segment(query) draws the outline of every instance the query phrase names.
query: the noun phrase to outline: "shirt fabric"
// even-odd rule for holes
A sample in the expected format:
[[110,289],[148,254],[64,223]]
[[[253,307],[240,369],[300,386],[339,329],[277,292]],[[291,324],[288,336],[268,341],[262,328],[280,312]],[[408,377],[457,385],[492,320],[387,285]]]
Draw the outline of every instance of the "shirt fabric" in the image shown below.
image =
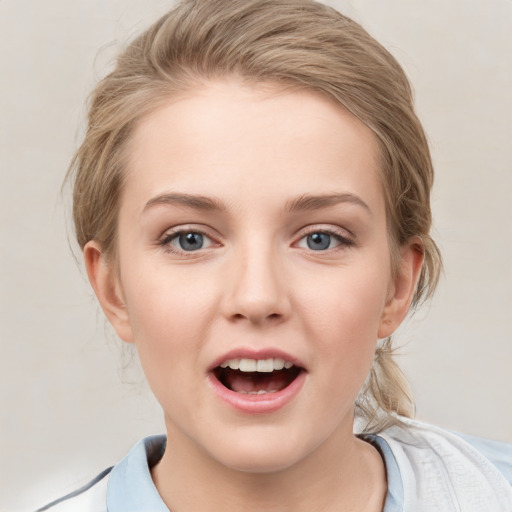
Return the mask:
[[[381,454],[385,463],[388,483],[388,490],[383,512],[430,512],[434,511],[453,512],[512,512],[512,444],[505,443],[456,434],[422,422],[402,418],[403,426],[393,426],[378,434],[364,434],[359,436],[377,448]],[[166,436],[151,436],[138,442],[120,462],[102,473],[84,487],[36,511],[62,512],[66,511],[81,512],[169,512],[152,481],[150,468],[159,461],[165,451]]]

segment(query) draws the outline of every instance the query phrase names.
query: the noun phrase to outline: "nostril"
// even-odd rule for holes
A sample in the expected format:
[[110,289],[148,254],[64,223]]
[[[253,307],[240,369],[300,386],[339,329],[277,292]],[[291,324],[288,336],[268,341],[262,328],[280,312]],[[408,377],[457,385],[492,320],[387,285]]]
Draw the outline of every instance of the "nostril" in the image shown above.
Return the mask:
[[279,313],[263,314],[259,315],[255,314],[250,314],[236,313],[231,315],[231,319],[235,321],[248,320],[251,322],[256,323],[275,322],[280,320],[284,316]]

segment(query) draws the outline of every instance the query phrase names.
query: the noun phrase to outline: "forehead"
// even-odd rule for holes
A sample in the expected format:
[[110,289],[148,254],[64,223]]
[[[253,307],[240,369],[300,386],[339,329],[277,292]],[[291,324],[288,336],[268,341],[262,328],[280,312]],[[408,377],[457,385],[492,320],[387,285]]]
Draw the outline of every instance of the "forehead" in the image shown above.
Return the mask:
[[292,196],[308,193],[325,193],[351,191],[358,194],[382,196],[379,173],[379,152],[377,142],[371,130],[340,106],[320,95],[309,91],[285,91],[275,88],[243,85],[236,81],[219,81],[194,89],[191,94],[170,101],[138,122],[128,149],[128,164],[124,195],[135,194],[142,203],[165,188],[204,195],[214,192],[223,196],[229,203],[263,195]]

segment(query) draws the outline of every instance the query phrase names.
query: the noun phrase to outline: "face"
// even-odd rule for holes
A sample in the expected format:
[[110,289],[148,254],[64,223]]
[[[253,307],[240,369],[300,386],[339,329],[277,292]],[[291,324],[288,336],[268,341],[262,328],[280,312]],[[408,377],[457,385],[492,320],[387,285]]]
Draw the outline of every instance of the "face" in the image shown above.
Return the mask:
[[107,315],[123,340],[135,343],[148,380],[164,411],[170,441],[227,467],[259,472],[288,468],[324,449],[332,455],[343,440],[351,439],[354,403],[371,365],[377,338],[389,335],[406,313],[410,292],[391,272],[384,199],[379,173],[377,145],[371,132],[352,115],[312,92],[281,92],[248,87],[229,81],[213,83],[152,113],[138,124],[130,147],[129,164],[119,215],[117,272],[102,264],[101,248],[92,243],[85,249],[89,274]]

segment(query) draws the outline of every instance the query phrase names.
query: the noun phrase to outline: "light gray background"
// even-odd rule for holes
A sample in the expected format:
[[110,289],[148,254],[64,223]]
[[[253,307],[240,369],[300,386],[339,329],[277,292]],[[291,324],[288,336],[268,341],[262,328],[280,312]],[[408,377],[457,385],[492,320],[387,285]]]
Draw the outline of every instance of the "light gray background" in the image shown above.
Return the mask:
[[[130,360],[112,336],[105,335],[104,321],[86,281],[70,255],[66,233],[69,199],[60,200],[59,189],[69,160],[83,131],[84,99],[97,79],[101,77],[120,45],[170,6],[169,0],[5,0],[0,3],[1,68],[0,73],[0,245],[0,343],[0,511],[29,510],[75,486],[118,460],[139,437],[163,430],[160,412],[142,379],[136,364],[123,369]],[[512,168],[512,63],[512,2],[508,0],[355,0],[328,2],[358,20],[401,61],[415,86],[418,110],[430,138],[437,174],[434,196],[435,233],[444,254],[446,271],[435,299],[401,330],[398,340],[403,345],[401,361],[416,393],[419,417],[448,428],[512,442]]]

